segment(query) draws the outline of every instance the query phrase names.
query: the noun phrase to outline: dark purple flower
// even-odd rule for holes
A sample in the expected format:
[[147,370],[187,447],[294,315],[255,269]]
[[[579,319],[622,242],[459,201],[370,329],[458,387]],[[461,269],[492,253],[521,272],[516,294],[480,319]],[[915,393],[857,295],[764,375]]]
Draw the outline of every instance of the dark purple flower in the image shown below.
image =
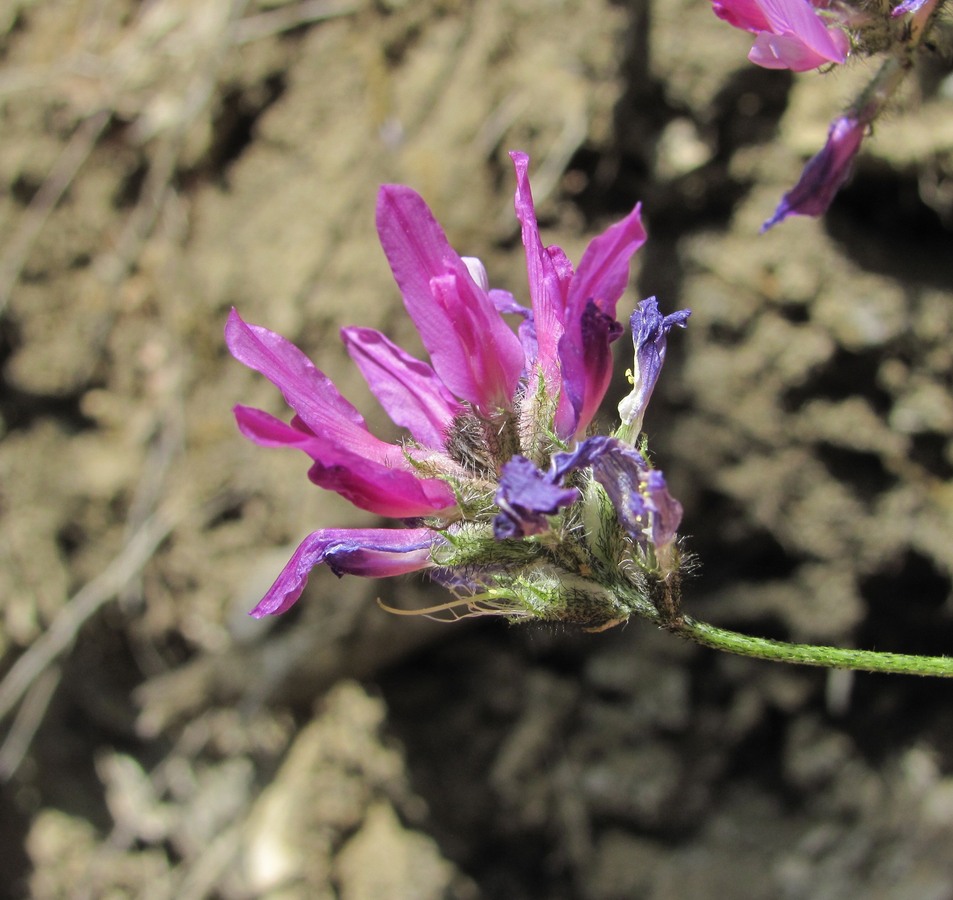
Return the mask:
[[685,327],[691,311],[685,308],[663,317],[659,310],[656,298],[651,297],[639,303],[630,320],[635,353],[635,364],[630,376],[634,390],[618,405],[622,426],[620,435],[630,442],[634,441],[641,429],[644,415],[665,359],[668,334],[672,327]]
[[824,18],[817,10],[826,8],[827,3],[823,0],[718,0],[713,0],[714,13],[735,27],[756,34],[756,39],[748,58],[752,62],[765,68],[804,71],[829,63],[845,63],[850,47],[848,37],[835,22]]
[[498,539],[516,538],[543,533],[550,527],[547,516],[554,515],[560,508],[570,505],[579,499],[578,489],[559,487],[529,460],[517,454],[502,467],[499,489],[493,499],[501,511],[494,520],[494,536]]
[[574,470],[591,468],[593,476],[605,490],[616,512],[619,522],[632,538],[643,547],[651,545],[656,549],[666,546],[674,540],[682,515],[682,507],[669,493],[662,473],[650,467],[642,454],[620,439],[607,436],[595,436],[584,440],[574,451],[553,455],[550,478],[558,482]]
[[850,175],[852,164],[867,130],[867,122],[852,116],[841,116],[832,123],[826,144],[806,165],[799,180],[793,189],[785,194],[772,217],[765,222],[761,229],[762,233],[792,215],[820,216],[827,210],[837,192]]

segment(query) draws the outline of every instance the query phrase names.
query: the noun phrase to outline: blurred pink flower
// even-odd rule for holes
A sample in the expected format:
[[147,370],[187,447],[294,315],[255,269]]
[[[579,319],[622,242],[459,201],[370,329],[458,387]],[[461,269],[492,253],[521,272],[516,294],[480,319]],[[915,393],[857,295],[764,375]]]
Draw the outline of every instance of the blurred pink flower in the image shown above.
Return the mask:
[[846,34],[836,23],[822,16],[818,11],[828,8],[828,0],[728,0],[712,0],[714,13],[735,27],[756,34],[756,39],[748,57],[750,61],[765,68],[804,71],[829,63],[844,64],[851,47]]

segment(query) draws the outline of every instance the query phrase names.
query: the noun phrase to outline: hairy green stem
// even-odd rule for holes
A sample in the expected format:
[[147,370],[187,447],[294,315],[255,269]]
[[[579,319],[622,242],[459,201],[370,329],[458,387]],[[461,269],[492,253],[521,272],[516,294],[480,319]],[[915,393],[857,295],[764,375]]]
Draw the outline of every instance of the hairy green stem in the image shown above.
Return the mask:
[[774,661],[830,668],[924,676],[953,677],[953,657],[935,657],[792,643],[750,636],[699,621],[683,614],[670,623],[659,623],[674,634],[704,646],[744,656]]

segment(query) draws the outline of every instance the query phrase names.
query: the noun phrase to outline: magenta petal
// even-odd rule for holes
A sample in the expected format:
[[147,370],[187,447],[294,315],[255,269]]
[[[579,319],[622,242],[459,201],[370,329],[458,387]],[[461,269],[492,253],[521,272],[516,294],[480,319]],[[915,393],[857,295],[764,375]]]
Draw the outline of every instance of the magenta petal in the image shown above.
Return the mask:
[[243,406],[235,406],[235,416],[242,434],[262,446],[294,448],[305,452],[314,462],[308,477],[319,486],[337,492],[358,507],[383,516],[402,518],[431,515],[435,512],[453,506],[454,497],[447,485],[436,479],[420,479],[401,454],[398,460],[405,468],[395,468],[368,458],[357,452],[283,422],[263,411]]
[[245,323],[233,308],[226,324],[225,336],[228,349],[237,360],[262,374],[280,389],[287,403],[313,432],[318,433],[327,429],[352,441],[355,430],[365,429],[364,419],[356,409],[341,395],[328,377],[314,366],[307,356],[292,343],[283,337],[262,327]]
[[751,62],[764,68],[780,70],[785,69],[798,72],[811,70],[832,61],[826,56],[821,54],[809,47],[797,36],[787,35],[778,35],[762,32],[756,38],[748,57]]
[[538,361],[545,377],[555,383],[558,379],[558,359],[557,346],[564,329],[565,301],[560,280],[553,260],[540,239],[531,189],[528,176],[529,157],[525,153],[510,152],[516,170],[517,184],[515,199],[515,209],[521,228],[526,258],[530,294],[538,344]]
[[748,57],[752,62],[765,68],[804,71],[829,63],[844,63],[850,50],[850,42],[844,31],[819,14],[818,7],[827,5],[820,0],[712,0],[715,14],[732,25],[758,35]]
[[403,297],[406,308],[418,330],[436,371],[447,387],[459,397],[472,403],[485,413],[509,406],[518,384],[523,365],[523,356],[519,341],[495,308],[484,289],[475,282],[463,260],[452,248],[423,199],[410,188],[397,185],[384,185],[378,194],[377,223],[381,243]]
[[569,293],[566,330],[559,344],[559,354],[564,388],[571,398],[576,417],[575,434],[584,431],[597,411],[610,382],[612,362],[609,346],[621,333],[623,327],[615,320],[617,302],[628,284],[631,257],[647,239],[638,204],[625,219],[611,226],[589,244],[572,281]]
[[[517,217],[521,225],[533,315],[533,325],[536,349],[535,364],[552,394],[559,397],[554,422],[557,433],[565,437],[571,436],[576,430],[577,415],[567,391],[563,390],[559,343],[566,329],[567,301],[572,274],[572,266],[560,248],[545,248],[540,238],[528,173],[529,158],[524,152],[510,152],[516,172],[517,184],[514,204]],[[532,348],[532,337],[528,335],[524,343],[528,348]]]
[[631,258],[645,242],[647,236],[641,220],[641,204],[637,204],[627,217],[611,226],[590,242],[577,268],[569,294],[569,315],[574,316],[581,315],[588,300],[592,299],[601,311],[615,317],[616,304],[627,287],[630,271]]
[[713,0],[713,9],[716,15],[737,28],[755,33],[771,29],[768,21],[756,0]]
[[429,528],[413,529],[327,529],[317,531],[307,536],[298,547],[270,589],[250,614],[256,618],[285,612],[299,599],[306,585],[310,571],[318,565],[325,564],[337,575],[351,574],[369,577],[386,577],[418,570],[430,565],[430,549],[437,536]]
[[825,62],[845,63],[849,48],[849,43],[845,33],[835,26],[830,26],[820,14],[810,0],[758,0],[770,26],[770,30],[779,35],[789,35],[798,39],[802,44]]
[[378,331],[368,328],[351,327],[342,329],[341,334],[349,354],[363,374],[370,388],[392,420],[397,424],[408,429],[413,437],[423,446],[438,449],[445,447],[447,430],[462,409],[461,405],[446,388],[430,366],[406,353]]

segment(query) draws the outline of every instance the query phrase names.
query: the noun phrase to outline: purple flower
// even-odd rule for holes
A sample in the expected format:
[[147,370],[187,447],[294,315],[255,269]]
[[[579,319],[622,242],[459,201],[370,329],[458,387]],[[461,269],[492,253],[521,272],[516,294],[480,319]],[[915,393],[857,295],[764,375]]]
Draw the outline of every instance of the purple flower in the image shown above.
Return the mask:
[[499,488],[494,498],[501,511],[494,521],[494,536],[499,540],[543,533],[549,529],[548,516],[553,515],[561,508],[576,502],[579,498],[579,491],[574,488],[561,488],[539,470],[531,461],[520,455],[516,455],[503,466]]
[[663,317],[659,311],[656,299],[652,296],[638,304],[630,319],[630,323],[635,351],[635,366],[630,375],[634,390],[618,405],[622,424],[621,435],[630,441],[634,441],[641,429],[643,417],[665,359],[667,336],[672,327],[684,327],[692,311],[684,309]]
[[[586,554],[584,532],[574,525],[545,537],[555,519],[579,521],[582,493],[538,469],[588,428],[611,378],[610,344],[623,332],[614,311],[627,282],[631,256],[646,239],[638,208],[590,242],[576,270],[558,247],[542,247],[527,174],[528,158],[516,152],[516,206],[526,252],[531,309],[505,291],[492,289],[480,260],[458,256],[422,198],[409,188],[390,184],[379,189],[376,221],[382,246],[430,361],[417,360],[374,329],[347,326],[341,333],[346,349],[388,415],[408,433],[404,442],[390,443],[373,436],[361,415],[294,344],[261,326],[248,324],[233,309],[224,331],[228,348],[237,359],[277,385],[294,416],[287,422],[261,410],[238,405],[234,410],[241,433],[262,446],[301,449],[310,459],[309,480],[346,498],[363,510],[401,521],[394,528],[322,529],[307,536],[252,614],[256,616],[285,612],[301,595],[313,567],[326,564],[337,575],[388,576],[429,568],[456,591],[482,592],[480,601],[509,616],[515,596],[527,596],[534,615],[543,615],[540,598],[559,595],[565,578],[575,579],[571,596],[587,596],[582,573],[563,570],[565,560],[582,560]],[[618,520],[641,548],[657,538],[671,539],[665,522],[678,521],[660,478],[633,449],[601,448],[588,465],[619,507]],[[673,324],[683,324],[687,311],[662,319],[654,306],[657,324],[638,326],[653,355],[645,380],[653,385],[664,354],[664,335]],[[582,548],[553,550],[571,532]],[[520,316],[518,335],[502,316]],[[591,594],[603,605],[609,595],[599,587]],[[520,595],[523,576],[534,583]]]
[[859,118],[851,116],[841,116],[832,123],[826,144],[806,165],[798,182],[793,189],[785,194],[772,217],[765,222],[761,229],[762,233],[793,214],[815,216],[820,216],[827,210],[837,192],[850,175],[852,164],[867,130],[867,123]]
[[631,538],[645,548],[651,544],[656,550],[669,544],[674,540],[683,512],[681,505],[670,496],[662,473],[650,467],[642,454],[618,438],[606,436],[595,436],[582,442],[573,452],[554,454],[550,475],[553,482],[559,482],[573,471],[590,467],[594,478],[605,490],[616,512],[619,521]]
[[752,62],[765,68],[804,71],[829,63],[845,63],[850,47],[848,37],[836,24],[825,19],[817,10],[828,7],[826,0],[731,0],[713,0],[714,13],[735,27],[756,34],[756,39],[748,58]]

